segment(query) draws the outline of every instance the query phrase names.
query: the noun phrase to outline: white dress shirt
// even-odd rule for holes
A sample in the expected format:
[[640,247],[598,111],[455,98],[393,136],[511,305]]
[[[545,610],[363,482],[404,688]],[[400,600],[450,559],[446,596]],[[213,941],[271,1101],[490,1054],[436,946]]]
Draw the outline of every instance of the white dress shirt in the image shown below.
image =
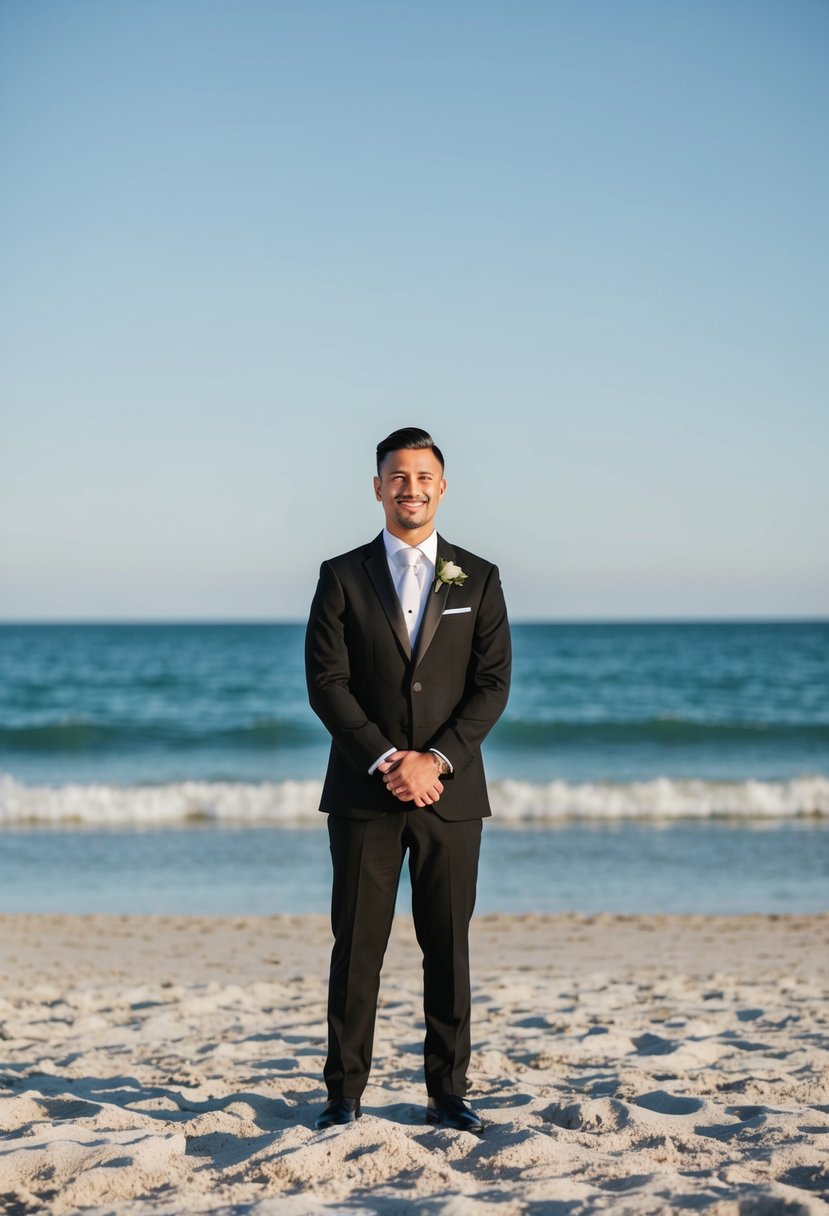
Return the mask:
[[[434,585],[436,576],[437,548],[437,534],[435,530],[417,546],[411,546],[384,528],[383,537],[389,569],[393,584],[399,596],[399,587],[402,575],[402,568],[397,557],[399,550],[416,547],[422,555],[417,568],[416,573],[420,587],[420,603],[419,612],[412,633],[413,645],[420,627],[430,591]],[[368,771],[372,775],[381,763],[398,748],[394,748],[387,751],[374,762]],[[450,772],[454,771],[450,760],[436,749],[429,749],[447,763]]]
[[422,555],[415,571],[420,588],[420,604],[418,614],[410,631],[413,643],[417,636],[426,606],[430,589],[434,586],[437,556],[437,535],[435,531],[418,546],[412,546],[384,529],[383,536],[387,560],[392,580],[400,599],[400,585],[403,568],[397,555],[403,550],[414,548]]

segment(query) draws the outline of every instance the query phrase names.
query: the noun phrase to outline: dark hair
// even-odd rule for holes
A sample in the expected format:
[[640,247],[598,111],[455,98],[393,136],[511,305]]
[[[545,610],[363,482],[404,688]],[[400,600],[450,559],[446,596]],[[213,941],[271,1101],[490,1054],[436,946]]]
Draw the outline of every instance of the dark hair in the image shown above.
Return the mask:
[[413,427],[405,427],[394,431],[379,443],[376,450],[377,470],[379,477],[382,464],[388,454],[394,451],[404,449],[431,449],[443,470],[445,466],[443,454],[434,442],[430,434],[421,428]]

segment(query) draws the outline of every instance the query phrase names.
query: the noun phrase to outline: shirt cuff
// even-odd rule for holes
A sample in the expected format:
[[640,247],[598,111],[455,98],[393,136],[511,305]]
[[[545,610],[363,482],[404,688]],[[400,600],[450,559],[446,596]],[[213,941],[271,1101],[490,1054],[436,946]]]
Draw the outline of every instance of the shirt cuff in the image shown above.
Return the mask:
[[439,757],[448,765],[448,769],[450,774],[454,772],[453,766],[450,760],[441,752],[437,749],[431,748],[428,750]]
[[380,756],[377,759],[371,766],[368,771],[368,775],[373,775],[380,764],[390,756],[395,753],[398,749],[393,747],[389,749]]

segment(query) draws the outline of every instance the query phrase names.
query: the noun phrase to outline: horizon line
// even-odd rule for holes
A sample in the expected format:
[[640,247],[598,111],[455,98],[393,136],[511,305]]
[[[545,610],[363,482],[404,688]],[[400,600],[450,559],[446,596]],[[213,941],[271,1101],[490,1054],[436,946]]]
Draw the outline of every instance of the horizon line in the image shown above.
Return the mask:
[[[829,623],[829,615],[751,615],[728,614],[724,615],[676,616],[606,616],[596,617],[540,616],[516,616],[509,621],[513,625],[537,625],[558,624],[567,625],[618,624],[740,624]],[[306,625],[306,618],[289,616],[281,617],[149,617],[80,617],[0,618],[0,627],[124,625],[217,625]]]

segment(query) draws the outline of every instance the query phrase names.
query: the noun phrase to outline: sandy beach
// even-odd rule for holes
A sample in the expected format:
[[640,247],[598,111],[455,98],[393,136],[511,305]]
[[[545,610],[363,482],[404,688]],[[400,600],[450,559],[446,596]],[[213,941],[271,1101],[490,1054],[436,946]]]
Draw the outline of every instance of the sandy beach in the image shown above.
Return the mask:
[[407,919],[396,922],[384,973],[373,1073],[359,1124],[318,1134],[311,1124],[321,1104],[328,927],[324,917],[224,918],[0,916],[0,1211],[16,1216],[47,1212],[286,1214],[446,1213],[450,1216],[703,1212],[716,1216],[829,1213],[829,916],[481,916],[473,927],[473,1059],[470,1096],[488,1125],[483,1139],[424,1124],[419,954]]

